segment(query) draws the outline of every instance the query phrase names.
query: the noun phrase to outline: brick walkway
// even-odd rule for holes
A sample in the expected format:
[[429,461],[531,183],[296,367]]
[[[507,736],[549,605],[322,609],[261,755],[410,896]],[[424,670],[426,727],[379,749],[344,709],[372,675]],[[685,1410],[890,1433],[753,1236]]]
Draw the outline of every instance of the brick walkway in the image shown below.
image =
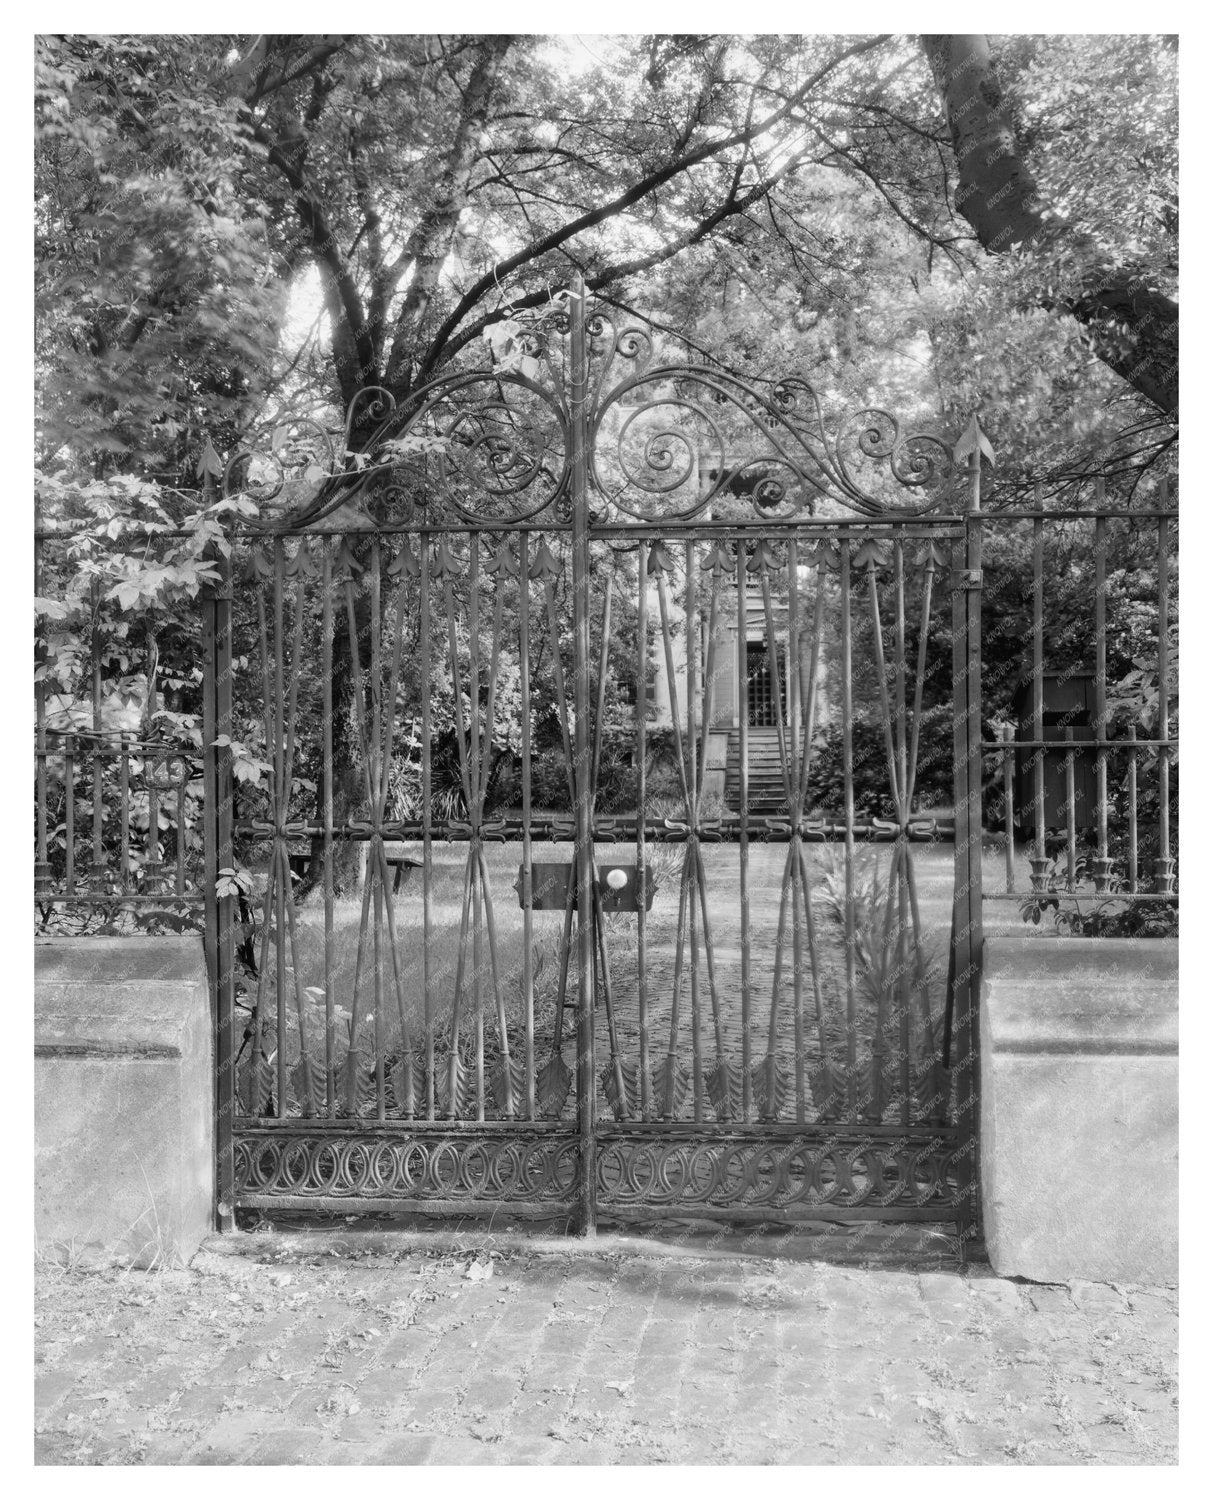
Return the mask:
[[189,1270],[154,1273],[38,1269],[36,1453],[39,1464],[428,1464],[855,1464],[1151,1464],[1176,1462],[1176,1295],[1174,1290],[1013,1284],[976,1265],[960,1271],[922,1241],[828,1263],[804,1236],[748,1255],[734,1242],[600,1239],[592,1249],[565,1240],[351,1232],[247,1234],[200,1252]]

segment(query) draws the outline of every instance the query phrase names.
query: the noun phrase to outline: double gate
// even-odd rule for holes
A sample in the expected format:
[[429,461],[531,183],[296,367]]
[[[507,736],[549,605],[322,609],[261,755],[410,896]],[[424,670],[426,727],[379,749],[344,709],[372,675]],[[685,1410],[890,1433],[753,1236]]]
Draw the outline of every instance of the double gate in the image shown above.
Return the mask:
[[[588,1233],[600,1219],[938,1220],[969,1228],[975,1215],[974,959],[980,945],[980,845],[966,835],[978,768],[972,517],[948,512],[952,451],[870,410],[831,432],[812,387],[796,379],[756,389],[701,366],[661,364],[644,329],[617,328],[577,291],[518,337],[515,362],[438,381],[401,406],[376,389],[353,403],[339,454],[319,428],[284,426],[271,453],[236,457],[218,483],[261,501],[243,565],[207,606],[208,945],[217,989],[220,1212],[273,1207],[566,1217]],[[752,796],[756,749],[745,697],[759,641],[778,711],[764,735],[775,800]]]

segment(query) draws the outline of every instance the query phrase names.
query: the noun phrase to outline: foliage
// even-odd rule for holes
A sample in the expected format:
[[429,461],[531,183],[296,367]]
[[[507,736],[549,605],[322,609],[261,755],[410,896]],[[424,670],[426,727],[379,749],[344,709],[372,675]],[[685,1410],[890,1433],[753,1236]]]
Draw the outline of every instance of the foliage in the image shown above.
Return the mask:
[[267,238],[264,207],[246,194],[249,163],[257,148],[236,104],[209,86],[223,38],[131,38],[67,35],[36,38],[35,214],[36,322],[41,397],[40,440],[46,458],[66,448],[92,459],[98,472],[141,472],[163,464],[179,478],[190,473],[202,431],[209,429],[221,442],[256,386],[282,310],[281,282]]
[[[100,776],[103,851],[111,870],[119,864],[122,757],[111,752],[123,738],[130,747],[126,762],[131,788],[127,804],[132,841],[126,857],[137,888],[152,857],[172,863],[182,849],[192,880],[201,859],[201,663],[197,606],[201,589],[218,578],[217,561],[231,553],[222,522],[246,504],[231,500],[191,514],[182,500],[153,482],[122,475],[82,482],[42,473],[35,482],[39,507],[48,520],[69,532],[42,542],[35,609],[39,630],[35,681],[42,695],[51,753],[46,761],[51,874],[62,875],[66,857],[67,777],[62,735],[75,735],[74,817],[76,829],[92,828],[95,765]],[[184,824],[178,827],[178,802],[173,791],[160,795],[154,840],[149,833],[151,806],[147,782],[185,779]],[[93,704],[93,663],[99,667],[99,701]]]
[[[860,857],[853,867],[851,911],[859,992],[873,1008],[880,1005],[897,979],[898,922],[889,918],[889,879],[881,874],[879,859],[874,855],[869,858]],[[833,926],[845,933],[847,926],[847,909],[845,867],[832,846],[825,846],[818,872],[820,901]],[[929,985],[939,982],[942,967],[936,944],[929,939],[910,945]]]
[[[855,721],[852,731],[852,770],[855,817],[890,819],[896,815],[890,789],[888,759],[884,731],[881,725]],[[915,784],[915,808],[950,806],[953,798],[952,769],[952,712],[949,704],[924,712],[919,734],[918,773]],[[841,817],[844,807],[843,732],[841,723],[834,723],[816,736],[808,780],[809,802],[814,810]],[[907,715],[907,735],[913,734],[912,715]]]
[[1074,893],[1058,891],[1048,894],[1037,893],[1026,897],[1019,903],[1023,921],[1038,925],[1049,915],[1058,933],[1069,936],[1150,938],[1177,937],[1179,928],[1178,905],[1160,901],[1138,901],[1112,896],[1093,905],[1075,900],[1072,906],[1067,904],[1067,896]]
[[202,930],[204,913],[198,902],[162,902],[149,906],[116,897],[111,903],[91,905],[83,908],[48,905],[40,908],[37,929],[40,934],[76,937],[89,936],[153,936],[175,935]]

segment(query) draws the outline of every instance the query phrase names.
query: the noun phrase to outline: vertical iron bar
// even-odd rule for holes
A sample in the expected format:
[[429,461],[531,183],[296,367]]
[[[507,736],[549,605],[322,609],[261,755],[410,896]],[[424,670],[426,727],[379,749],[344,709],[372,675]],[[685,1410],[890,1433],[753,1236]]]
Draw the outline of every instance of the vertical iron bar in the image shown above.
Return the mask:
[[858,1110],[858,1078],[856,966],[854,808],[852,672],[851,571],[851,545],[849,533],[840,538],[842,725],[842,745],[844,792],[844,928],[847,1029],[847,1105],[850,1116],[854,1118]]
[[688,748],[687,753],[688,774],[687,778],[688,792],[687,819],[693,828],[698,822],[698,777],[695,715],[702,711],[700,675],[698,583],[694,540],[688,539],[685,546],[686,568],[685,599],[687,650],[687,682],[686,695]]
[[790,536],[788,543],[788,657],[787,671],[789,700],[789,722],[791,730],[788,764],[790,790],[792,791],[788,813],[792,816],[800,780],[800,764],[802,717],[800,657],[798,551],[795,536]]
[[736,544],[737,657],[737,684],[735,696],[738,731],[739,888],[741,939],[741,980],[743,1121],[749,1122],[753,1110],[752,1081],[750,938],[748,773],[748,721],[749,717],[747,667],[746,551],[743,536],[738,536]]
[[580,1169],[577,1191],[577,1229],[588,1238],[595,1235],[597,1218],[594,1071],[592,882],[593,878],[592,815],[589,798],[589,743],[588,734],[590,647],[589,614],[590,575],[586,404],[588,384],[584,282],[577,276],[570,297],[571,361],[569,392],[571,453],[570,458],[573,560],[574,650],[576,871],[578,918],[578,1109]]
[[697,829],[699,821],[699,811],[696,714],[702,715],[698,594],[698,572],[694,539],[688,538],[685,544],[686,709],[687,721],[687,798],[686,817],[691,831],[683,857],[689,864],[689,919],[693,1108],[695,1122],[704,1120],[704,1087],[699,989],[699,953],[697,904],[699,875]]
[[[235,1190],[234,1121],[237,1102],[236,1077],[235,944],[237,913],[235,897],[231,893],[217,900],[217,1004],[216,1055],[219,1099],[216,1131],[218,1208],[221,1228],[234,1229]],[[232,595],[230,558],[220,558],[215,565],[220,577],[215,587],[214,738],[225,742],[216,748],[214,764],[214,799],[215,856],[218,869],[234,869],[233,824],[234,820],[231,736],[233,725],[232,642]]]
[[639,1028],[640,1110],[642,1119],[649,1119],[652,1111],[651,1084],[649,1068],[649,1041],[647,975],[647,916],[649,876],[647,871],[645,827],[647,800],[647,727],[649,662],[648,639],[648,544],[642,537],[638,547],[637,684],[638,801],[636,826],[638,907],[637,914],[637,951]]
[[[231,1058],[223,1053],[219,1023],[219,908],[217,886],[219,869],[217,835],[218,802],[216,702],[217,617],[218,603],[215,590],[209,586],[202,595],[203,646],[202,719],[203,774],[203,841],[204,949],[210,989],[212,1034],[215,1038],[215,1104],[218,1142],[224,1139],[225,1102],[227,1123],[230,1132]],[[214,1206],[216,1228],[225,1228],[219,1212],[219,1202],[224,1201],[221,1188]],[[123,868],[122,883],[125,889],[125,872]],[[123,740],[123,760],[125,764],[125,744]]]
[[322,738],[323,852],[325,1040],[326,1114],[332,1118],[336,1111],[335,1052],[335,1004],[333,980],[334,906],[333,837],[333,696],[332,687],[334,628],[332,604],[332,549],[326,538],[322,543],[322,617],[321,628]]
[[[1157,736],[1161,743],[1158,750],[1159,798],[1159,856],[1155,866],[1154,890],[1158,894],[1168,894],[1174,890],[1174,863],[1171,851],[1169,685],[1170,656],[1169,645],[1170,612],[1169,608],[1170,564],[1168,545],[1168,519],[1164,516],[1158,519],[1158,711]],[[1167,490],[1165,480],[1162,490],[1162,506],[1167,504]]]
[[1007,893],[1015,893],[1014,792],[1013,788],[1014,778],[1014,727],[1009,724],[999,726],[1000,736],[1004,747],[1002,756],[1004,785],[1004,820],[1005,836],[1004,843]]
[[[797,1124],[804,1124],[806,1115],[806,1082],[804,1049],[803,998],[804,982],[801,922],[802,918],[802,846],[798,830],[793,830],[789,853],[791,871],[790,896],[792,912],[793,960],[793,1001],[794,1074]],[[803,899],[806,904],[810,895],[806,887],[803,891]],[[798,675],[798,669],[794,664],[792,675]],[[794,744],[798,739],[798,735],[793,733]]]
[[[159,828],[159,795],[157,779],[158,758],[153,748],[145,754],[145,774],[148,796],[148,826],[146,844],[145,877],[145,890],[151,893],[160,891]],[[149,666],[145,715],[145,739],[152,745],[155,741],[154,723],[157,695],[156,684],[157,648],[154,630],[149,625],[148,632]]]
[[471,872],[473,912],[473,964],[472,987],[474,1015],[475,1078],[476,1118],[479,1123],[485,1121],[485,1087],[483,1005],[484,1001],[482,936],[484,921],[482,890],[481,846],[479,837],[474,834],[468,850]]
[[130,880],[130,757],[128,736],[124,733],[120,735],[119,798],[119,879],[120,889],[124,894],[129,890]]
[[613,585],[613,570],[610,566],[608,553],[608,565],[604,570],[604,603],[599,648],[597,700],[595,709],[592,748],[591,781],[592,803],[598,787],[606,712]]
[[469,787],[467,817],[474,825],[480,822],[480,808],[472,804],[478,802],[481,777],[482,749],[480,723],[479,557],[480,549],[480,533],[474,531],[469,534],[469,614],[468,625],[469,647],[468,689],[469,703]]
[[1066,745],[1064,764],[1066,821],[1067,880],[1067,890],[1075,890],[1077,874],[1077,847],[1075,793],[1075,772],[1074,731],[1072,726],[1066,725],[1063,732]]
[[[704,1121],[704,1092],[699,985],[699,956],[697,900],[699,891],[698,843],[692,834],[685,847],[684,859],[688,866],[689,942],[690,961],[689,968],[691,1011],[693,1110],[696,1124]],[[693,689],[688,689],[688,703],[693,698]],[[693,744],[694,734],[692,726],[690,732]]]
[[69,898],[75,895],[74,845],[75,827],[74,807],[75,791],[74,737],[69,733],[63,737],[65,768],[65,842],[66,846],[65,893]]
[[797,1123],[804,1123],[806,1116],[806,1082],[804,1024],[804,958],[801,927],[802,905],[810,900],[808,889],[801,892],[802,858],[800,835],[800,766],[802,723],[799,606],[798,550],[795,536],[790,536],[787,553],[788,577],[787,659],[789,740],[787,760],[788,816],[792,821],[792,837],[790,849],[793,952],[793,1018],[795,1105]]
[[[1096,791],[1097,849],[1094,870],[1095,891],[1102,892],[1109,888],[1111,865],[1108,853],[1107,751],[1103,744],[1107,737],[1106,672],[1106,574],[1107,520],[1101,515],[1095,519],[1095,737],[1100,744],[1096,754]],[[1096,483],[1096,503],[1101,509],[1105,502],[1105,488],[1102,476]]]
[[479,855],[479,862],[484,902],[484,915],[489,948],[489,969],[495,1007],[499,1050],[499,1061],[505,1093],[504,1112],[507,1119],[516,1118],[514,1068],[509,1045],[508,1023],[501,983],[501,971],[491,884],[486,860],[482,848]]
[[[434,1121],[436,1107],[435,1044],[431,968],[431,948],[433,929],[432,894],[433,873],[432,850],[432,735],[431,712],[432,644],[430,606],[430,543],[427,531],[420,536],[420,563],[419,576],[421,631],[422,780],[423,914],[423,974],[426,1050],[426,1121]],[[529,764],[526,782],[529,788]]]
[[[1044,890],[1048,858],[1046,852],[1045,751],[1039,742],[1043,740],[1043,567],[1044,542],[1043,520],[1038,518],[1033,521],[1033,670],[1032,685],[1033,719],[1032,737],[1038,742],[1033,754],[1035,814],[1035,848],[1032,866],[1032,889]],[[1036,509],[1042,508],[1041,488],[1039,481],[1035,486],[1034,504]]]
[[980,447],[973,448],[968,460],[969,497],[965,528],[963,585],[954,594],[954,636],[955,786],[956,812],[951,1015],[955,1052],[958,1148],[957,1152],[958,1228],[965,1239],[976,1231],[978,1217],[979,1145],[977,1133],[980,1065],[976,1010],[982,953],[981,664],[981,624],[979,588],[982,548]]
[[[49,858],[47,799],[46,684],[44,676],[39,675],[35,684],[36,732],[36,847],[35,896],[49,896],[53,890]],[[35,536],[35,597],[43,597],[44,541]],[[45,667],[47,654],[44,627],[40,623],[35,645],[36,663],[41,668]],[[41,522],[40,507],[35,507],[35,526]]]
[[183,758],[179,762],[179,779],[177,785],[176,826],[175,888],[178,895],[185,894],[185,849],[186,785],[187,765]]
[[895,582],[894,687],[894,721],[896,752],[896,783],[901,804],[900,820],[903,824],[908,821],[910,810],[908,798],[909,783],[908,768],[908,742],[906,716],[906,627],[904,538],[899,534],[895,537],[893,549]]
[[525,1118],[534,1121],[537,1111],[534,1044],[533,891],[531,755],[531,712],[529,599],[529,532],[522,531],[519,538],[518,601],[520,632],[520,665],[522,785],[522,889],[520,893],[523,907],[523,972],[525,1044]]
[[895,948],[897,971],[897,997],[900,1075],[901,1087],[900,1118],[903,1125],[909,1125],[914,1100],[910,1051],[911,1047],[910,1002],[912,992],[909,947],[913,940],[909,903],[909,882],[908,871],[910,856],[908,841],[904,835],[898,841],[891,866],[890,880],[896,871],[898,892],[897,936]]
[[[100,603],[99,580],[95,579],[92,588],[92,624],[90,646],[92,674],[93,766],[92,778],[93,810],[93,845],[90,884],[97,893],[103,889],[106,875],[103,838],[102,739],[102,711],[100,641],[98,622]],[[178,841],[180,847],[180,828]]]
[[382,716],[383,711],[382,646],[381,543],[377,533],[372,539],[370,553],[370,744],[371,838],[369,844],[366,878],[373,886],[373,932],[375,1031],[377,1117],[381,1122],[386,1119],[386,1031],[384,1014],[382,937],[384,892],[382,879],[383,857],[382,825],[384,797]]
[[272,759],[274,786],[275,855],[280,875],[275,923],[276,1074],[275,1113],[280,1118],[285,1117],[287,1076],[286,1061],[286,910],[291,878],[286,843],[285,826],[288,818],[287,789],[284,784],[284,594],[285,542],[279,537],[273,541],[273,601],[274,700],[268,707],[273,728]]
[[1137,729],[1135,723],[1128,727],[1128,837],[1129,841],[1128,864],[1128,876],[1129,892],[1135,894],[1139,891],[1137,771],[1138,753],[1136,747]]
[[895,581],[894,677],[894,722],[897,760],[895,779],[898,790],[898,837],[894,859],[891,863],[890,880],[895,866],[898,879],[898,922],[896,947],[898,1040],[901,1088],[901,1122],[908,1125],[910,1120],[912,1092],[910,1046],[910,977],[907,950],[909,923],[906,865],[909,859],[907,830],[910,813],[908,753],[906,715],[906,631],[904,538],[898,533],[893,546]]
[[781,881],[780,903],[776,934],[773,970],[771,1003],[768,1021],[767,1046],[765,1061],[766,1077],[764,1119],[774,1120],[779,1114],[777,1085],[778,1081],[777,1062],[779,1004],[785,942],[786,912],[791,891],[790,866],[796,851],[790,846]]

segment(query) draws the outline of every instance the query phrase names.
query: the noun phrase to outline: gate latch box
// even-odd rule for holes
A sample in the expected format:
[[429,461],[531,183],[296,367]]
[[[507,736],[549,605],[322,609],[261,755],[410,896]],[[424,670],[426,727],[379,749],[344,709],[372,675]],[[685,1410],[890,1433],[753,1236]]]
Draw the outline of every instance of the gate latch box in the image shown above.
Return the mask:
[[[632,863],[611,862],[596,867],[596,885],[604,914],[635,912],[639,909],[639,883],[637,866]],[[573,865],[569,862],[533,862],[531,868],[532,910],[565,910],[574,876]],[[524,867],[520,866],[515,884],[520,907],[525,905],[523,897]],[[651,877],[646,883],[645,911],[651,910],[655,889]]]

